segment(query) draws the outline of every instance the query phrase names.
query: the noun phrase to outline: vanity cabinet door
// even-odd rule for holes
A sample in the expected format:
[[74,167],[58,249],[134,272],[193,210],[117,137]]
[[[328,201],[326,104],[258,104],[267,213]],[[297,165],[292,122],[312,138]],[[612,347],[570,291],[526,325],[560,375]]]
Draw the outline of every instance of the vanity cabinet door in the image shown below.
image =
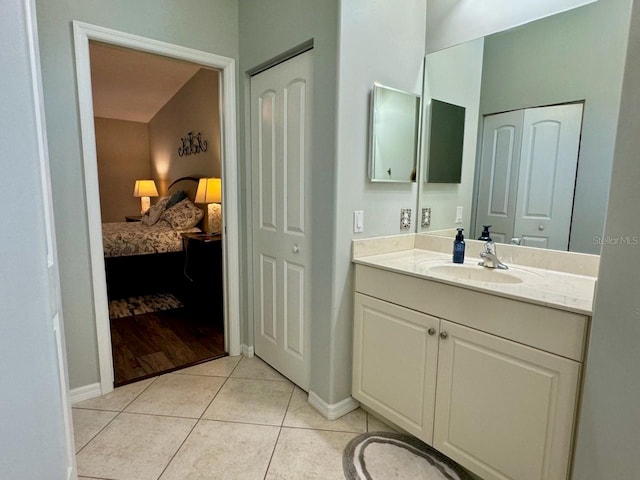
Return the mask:
[[361,294],[355,294],[353,396],[378,413],[427,443],[432,444],[436,372],[437,366],[439,319]]
[[567,480],[571,455],[571,448],[580,366],[577,362],[442,320],[439,350],[434,438],[434,447],[486,480]]

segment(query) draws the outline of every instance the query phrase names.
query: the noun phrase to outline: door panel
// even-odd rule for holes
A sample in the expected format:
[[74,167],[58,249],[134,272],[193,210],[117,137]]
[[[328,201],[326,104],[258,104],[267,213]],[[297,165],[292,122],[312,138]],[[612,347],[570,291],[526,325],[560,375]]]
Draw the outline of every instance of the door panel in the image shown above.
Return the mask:
[[555,171],[558,161],[558,153],[557,145],[560,133],[561,125],[555,121],[541,121],[530,126],[530,138],[523,150],[523,167],[521,171],[522,179],[520,183],[523,187],[522,198],[522,213],[528,217],[551,218],[552,196],[555,184]]
[[310,181],[309,174],[311,135],[311,113],[313,53],[309,51],[258,74],[251,78],[252,181],[254,291],[262,297],[254,302],[255,353],[303,389],[309,389],[309,308],[310,288],[308,270],[310,259],[311,239],[308,221],[310,208]]
[[483,225],[492,225],[491,231],[493,239],[498,242],[509,242],[513,234],[513,220],[516,209],[516,190],[520,157],[521,137],[523,117],[523,111],[514,111],[485,117],[484,123],[480,169],[480,177],[476,227],[477,239],[481,234]]
[[284,125],[285,140],[284,161],[285,180],[284,188],[286,231],[291,234],[304,234],[305,208],[305,136],[304,125],[306,102],[306,83],[296,79],[284,91],[285,112]]
[[583,104],[570,104],[526,109],[486,116],[484,122],[480,167],[476,229],[477,237],[481,234],[482,225],[492,225],[492,237],[496,242],[509,243],[512,237],[521,237],[521,245],[564,250],[568,248],[581,127]]
[[300,327],[303,325],[305,300],[304,296],[305,274],[305,270],[304,266],[294,264],[289,262],[285,262],[285,297],[284,299],[285,311],[284,325],[285,329],[285,348],[293,355],[303,360],[305,354],[304,341],[304,329]]
[[580,369],[580,363],[442,320],[440,330],[448,332],[448,338],[440,341],[436,399],[434,447],[473,471],[486,480],[566,480],[569,469],[573,423],[566,420],[575,417],[576,398]]
[[258,99],[258,107],[260,114],[260,118],[257,123],[258,129],[259,147],[257,151],[259,155],[257,160],[259,176],[260,228],[276,231],[276,193],[275,189],[276,163],[276,151],[275,108],[275,92],[271,91],[265,91]]
[[261,254],[260,283],[260,288],[261,304],[260,315],[261,335],[275,343],[277,340],[277,325],[276,320],[277,316],[276,307],[276,294],[275,290],[276,282],[276,259],[274,258],[265,256]]
[[573,104],[524,110],[522,150],[518,190],[517,210],[514,225],[514,234],[523,238],[522,245],[567,250],[568,248],[581,127],[583,104]]
[[[375,411],[427,443],[432,445],[437,364],[438,360],[438,337],[439,319],[358,293],[355,297],[353,375],[352,394]],[[402,354],[398,354],[397,345],[403,345]]]

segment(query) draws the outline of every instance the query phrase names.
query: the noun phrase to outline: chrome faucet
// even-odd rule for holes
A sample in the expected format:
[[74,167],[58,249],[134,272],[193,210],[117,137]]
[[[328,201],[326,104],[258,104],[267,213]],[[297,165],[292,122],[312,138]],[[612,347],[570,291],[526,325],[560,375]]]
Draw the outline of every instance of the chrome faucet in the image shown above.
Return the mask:
[[499,259],[496,252],[496,247],[495,243],[491,239],[485,243],[483,251],[479,254],[482,260],[479,265],[487,268],[508,269],[508,266],[502,263]]

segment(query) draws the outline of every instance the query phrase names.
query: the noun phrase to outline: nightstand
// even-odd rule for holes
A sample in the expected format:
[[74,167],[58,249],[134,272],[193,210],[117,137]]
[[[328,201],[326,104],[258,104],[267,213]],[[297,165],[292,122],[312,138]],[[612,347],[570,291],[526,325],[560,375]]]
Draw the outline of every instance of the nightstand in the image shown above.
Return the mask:
[[141,221],[141,219],[142,215],[126,215],[125,218],[126,222],[137,222]]
[[216,322],[223,323],[223,289],[222,266],[222,235],[209,235],[201,233],[183,233],[182,237],[185,260],[184,274],[187,279],[188,286],[185,298],[186,306],[196,313],[212,318]]

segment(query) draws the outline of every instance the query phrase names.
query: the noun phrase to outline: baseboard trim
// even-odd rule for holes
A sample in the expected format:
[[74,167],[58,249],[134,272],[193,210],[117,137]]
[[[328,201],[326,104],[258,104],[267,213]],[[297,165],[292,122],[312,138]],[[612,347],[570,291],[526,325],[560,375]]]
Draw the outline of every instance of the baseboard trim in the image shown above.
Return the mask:
[[249,346],[245,344],[242,344],[241,347],[242,355],[246,357],[253,357],[254,355],[254,348],[253,346]]
[[70,400],[72,405],[82,401],[97,397],[102,394],[101,388],[101,384],[99,382],[75,388],[70,390]]
[[309,403],[328,420],[335,420],[359,407],[359,403],[352,397],[348,397],[341,401],[334,404],[328,404],[313,391],[309,391],[308,400]]

